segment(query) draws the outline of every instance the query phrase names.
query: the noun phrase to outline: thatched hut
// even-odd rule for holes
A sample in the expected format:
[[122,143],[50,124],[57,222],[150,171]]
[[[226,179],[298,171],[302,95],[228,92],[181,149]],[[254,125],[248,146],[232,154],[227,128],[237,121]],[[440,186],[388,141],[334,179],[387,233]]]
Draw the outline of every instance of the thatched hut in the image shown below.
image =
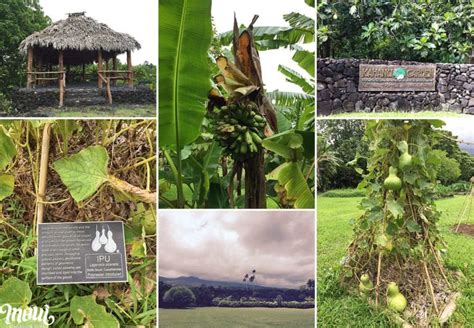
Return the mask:
[[[101,94],[104,82],[106,84],[109,103],[112,102],[110,83],[114,84],[116,80],[120,79],[128,81],[128,86],[133,87],[133,76],[131,56],[132,51],[141,47],[139,43],[130,35],[114,31],[106,25],[86,16],[84,12],[68,14],[68,18],[57,22],[46,28],[27,37],[20,45],[20,52],[28,57],[27,74],[27,88],[31,88],[36,85],[38,81],[47,80],[58,80],[60,93],[60,107],[63,103],[66,72],[64,70],[64,65],[82,65],[84,74],[84,65],[97,62],[98,87]],[[127,53],[128,71],[117,71],[117,55]],[[42,70],[41,67],[52,67],[53,65],[59,68],[55,71]],[[112,70],[109,70],[109,61],[112,61]],[[106,70],[102,69],[105,60]]]

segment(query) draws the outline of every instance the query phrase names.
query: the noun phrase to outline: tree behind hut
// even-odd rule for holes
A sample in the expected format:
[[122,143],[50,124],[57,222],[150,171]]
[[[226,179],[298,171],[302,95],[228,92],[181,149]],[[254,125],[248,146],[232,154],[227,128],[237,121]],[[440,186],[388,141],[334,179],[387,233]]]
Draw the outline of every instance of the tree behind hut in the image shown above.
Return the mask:
[[9,99],[12,88],[21,86],[26,81],[25,60],[20,54],[18,48],[21,41],[34,32],[41,30],[48,26],[51,22],[50,18],[45,15],[39,3],[39,0],[2,0],[0,7],[0,82],[0,111],[6,110],[8,106],[6,99]]

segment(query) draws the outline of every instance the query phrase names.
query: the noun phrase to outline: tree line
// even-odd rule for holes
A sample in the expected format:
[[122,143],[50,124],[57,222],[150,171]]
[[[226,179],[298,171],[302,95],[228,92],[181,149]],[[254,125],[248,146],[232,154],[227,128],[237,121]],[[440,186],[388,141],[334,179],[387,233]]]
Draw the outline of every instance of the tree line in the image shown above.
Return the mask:
[[474,34],[474,3],[470,0],[441,0],[427,1],[393,0],[362,1],[356,0],[342,1],[328,0],[318,0],[318,53],[320,57],[351,58],[368,58],[393,60],[397,59],[427,62],[443,62],[460,63],[467,62],[473,48],[472,41]]
[[[174,286],[170,284],[162,282],[159,283],[159,301],[160,307],[182,308],[187,307],[201,307],[216,306],[239,307],[255,307],[259,306],[276,307],[299,307],[304,308],[308,304],[312,302],[314,307],[314,292],[315,284],[314,279],[309,279],[306,284],[297,289],[291,289],[267,287],[245,288],[232,288],[217,286],[218,287],[204,285],[198,286]],[[304,303],[302,305],[297,303]]]
[[[362,173],[366,171],[367,164],[366,159],[369,155],[368,141],[365,137],[365,122],[361,120],[326,120],[318,122],[318,171],[318,191],[325,191],[331,189],[354,188],[362,181]],[[458,139],[452,132],[443,130],[432,151],[431,156],[437,157],[440,164],[436,167],[437,179],[441,184],[447,186],[461,181],[468,182],[474,174],[474,157],[460,148]]]

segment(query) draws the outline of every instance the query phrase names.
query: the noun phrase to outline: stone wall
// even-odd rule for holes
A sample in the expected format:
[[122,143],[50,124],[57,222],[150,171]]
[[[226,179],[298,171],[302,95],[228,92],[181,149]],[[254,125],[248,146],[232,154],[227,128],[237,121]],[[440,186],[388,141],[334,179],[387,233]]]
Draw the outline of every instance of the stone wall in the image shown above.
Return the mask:
[[418,111],[424,110],[439,111],[451,111],[459,113],[474,114],[474,65],[468,64],[437,64],[436,91],[432,92],[358,92],[359,64],[390,64],[394,65],[413,64],[421,64],[413,62],[345,59],[336,60],[323,58],[318,60],[317,76],[318,104],[317,109],[318,115],[327,115],[346,112]]
[[[31,89],[21,88],[14,90],[12,97],[12,102],[15,110],[19,112],[31,112],[38,108],[55,107],[59,107],[59,93],[58,88],[45,87],[43,88],[35,88]],[[103,90],[102,95],[98,95],[98,91],[96,87],[88,86],[74,87],[73,86],[65,88],[64,106],[69,107],[102,106],[108,105],[107,104],[105,87]],[[132,88],[125,86],[113,86],[112,93],[113,105],[127,105],[156,104],[156,99],[155,92],[144,86],[139,86]]]

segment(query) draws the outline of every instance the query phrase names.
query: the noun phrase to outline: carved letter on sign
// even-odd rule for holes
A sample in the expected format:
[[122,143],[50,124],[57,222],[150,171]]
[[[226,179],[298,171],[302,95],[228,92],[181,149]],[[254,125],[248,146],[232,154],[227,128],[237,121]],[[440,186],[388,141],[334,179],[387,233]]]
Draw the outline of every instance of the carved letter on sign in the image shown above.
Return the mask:
[[386,92],[409,91],[435,91],[436,77],[436,65],[404,65],[400,66],[394,65],[379,65],[361,64],[359,68],[359,91],[382,91]]

